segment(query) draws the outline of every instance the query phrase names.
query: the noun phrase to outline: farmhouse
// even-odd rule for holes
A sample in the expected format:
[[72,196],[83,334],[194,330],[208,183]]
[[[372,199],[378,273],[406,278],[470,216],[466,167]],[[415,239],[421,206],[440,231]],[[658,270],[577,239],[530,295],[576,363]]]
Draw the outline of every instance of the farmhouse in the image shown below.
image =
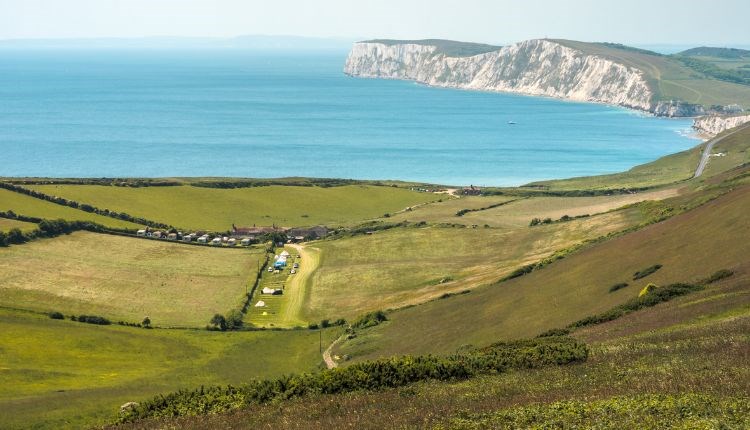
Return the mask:
[[299,228],[294,228],[290,229],[286,232],[288,236],[292,237],[297,241],[301,241],[305,239],[315,239],[324,238],[328,235],[329,231],[328,227],[322,226],[315,226],[311,227]]
[[232,227],[232,236],[257,236],[276,232],[283,233],[287,231],[282,228],[276,226],[266,227],[258,227],[254,225],[253,227],[238,227],[233,224]]
[[467,188],[463,188],[461,194],[463,195],[472,196],[476,196],[481,195],[482,191],[481,188],[470,185],[471,186]]

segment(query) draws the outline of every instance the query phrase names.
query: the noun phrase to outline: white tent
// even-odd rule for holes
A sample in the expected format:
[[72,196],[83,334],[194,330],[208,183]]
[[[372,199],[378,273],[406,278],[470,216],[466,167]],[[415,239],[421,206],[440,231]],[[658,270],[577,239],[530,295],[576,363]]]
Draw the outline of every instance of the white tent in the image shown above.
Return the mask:
[[290,255],[291,254],[287,251],[285,250],[279,255],[282,257],[289,257]]
[[264,307],[266,306],[265,302],[261,300],[256,303],[255,307]]
[[265,294],[275,294],[273,293],[277,290],[271,288],[265,287],[262,289],[262,293]]

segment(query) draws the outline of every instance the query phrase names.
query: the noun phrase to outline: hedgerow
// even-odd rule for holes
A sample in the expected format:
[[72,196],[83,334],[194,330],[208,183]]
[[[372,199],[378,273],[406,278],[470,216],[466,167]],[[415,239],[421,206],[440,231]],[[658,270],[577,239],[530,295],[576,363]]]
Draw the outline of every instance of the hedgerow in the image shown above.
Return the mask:
[[211,387],[180,391],[165,395],[158,396],[122,413],[118,422],[131,422],[140,419],[173,417],[217,413],[250,405],[316,394],[336,394],[362,390],[374,390],[391,387],[397,387],[424,380],[458,380],[481,374],[504,372],[510,369],[533,368],[550,365],[560,365],[587,360],[589,351],[585,344],[568,337],[549,338],[501,343],[459,354],[444,357],[434,356],[405,356],[358,363],[349,366],[326,370],[319,373],[287,376],[272,380],[254,381],[242,386]]

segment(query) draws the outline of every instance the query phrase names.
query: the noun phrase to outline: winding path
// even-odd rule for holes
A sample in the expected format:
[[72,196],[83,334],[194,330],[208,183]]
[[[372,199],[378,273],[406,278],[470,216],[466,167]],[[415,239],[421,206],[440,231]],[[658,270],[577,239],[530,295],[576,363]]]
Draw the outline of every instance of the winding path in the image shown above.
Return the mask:
[[750,127],[750,124],[749,124],[738,127],[733,131],[720,137],[716,137],[710,140],[706,145],[701,156],[701,158],[694,175],[694,178],[698,178],[702,175],[707,165],[710,156],[713,150],[714,146],[718,143],[731,136],[745,129]]

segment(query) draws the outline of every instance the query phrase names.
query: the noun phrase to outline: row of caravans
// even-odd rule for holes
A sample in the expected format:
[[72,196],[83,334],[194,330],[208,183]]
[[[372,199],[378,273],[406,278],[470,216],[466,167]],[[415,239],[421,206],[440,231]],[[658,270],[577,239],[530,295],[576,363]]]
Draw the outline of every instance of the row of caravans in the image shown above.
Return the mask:
[[[212,238],[208,234],[198,235],[197,233],[183,234],[181,232],[173,233],[166,233],[159,231],[149,231],[142,229],[137,231],[137,236],[176,241],[180,241],[188,243],[194,241],[200,244],[207,244],[213,246],[236,246],[238,243],[237,239],[224,236],[216,236]],[[250,238],[244,238],[239,241],[240,246],[248,246],[252,244],[253,240]]]

